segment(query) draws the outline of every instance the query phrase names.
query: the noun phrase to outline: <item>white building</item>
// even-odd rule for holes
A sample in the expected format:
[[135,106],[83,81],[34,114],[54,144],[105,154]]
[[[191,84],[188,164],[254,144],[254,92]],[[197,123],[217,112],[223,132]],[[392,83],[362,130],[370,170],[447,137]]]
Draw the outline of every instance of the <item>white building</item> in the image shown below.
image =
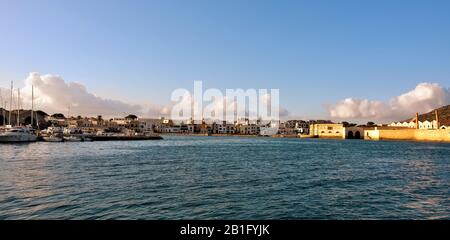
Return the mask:
[[[430,121],[426,120],[424,121],[419,121],[419,129],[438,129],[438,125],[436,120]],[[394,122],[388,125],[388,126],[393,127],[403,127],[412,128],[416,128],[416,123],[415,121],[412,121],[408,122]]]
[[255,124],[250,124],[248,125],[240,125],[239,128],[239,133],[242,134],[251,135],[255,135],[259,134],[259,126],[258,126]]
[[224,123],[214,124],[213,127],[213,133],[220,134],[232,134],[236,133],[236,128],[234,124],[229,124],[231,123],[222,122]]

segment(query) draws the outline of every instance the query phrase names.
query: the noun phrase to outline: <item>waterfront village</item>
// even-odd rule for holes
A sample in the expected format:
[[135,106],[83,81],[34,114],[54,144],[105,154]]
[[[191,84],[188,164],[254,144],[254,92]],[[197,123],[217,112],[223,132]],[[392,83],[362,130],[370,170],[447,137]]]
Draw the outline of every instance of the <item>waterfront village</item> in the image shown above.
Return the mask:
[[[259,121],[250,121],[246,119],[241,119],[233,123],[222,122],[209,124],[204,121],[198,124],[192,121],[176,122],[163,117],[154,119],[148,118],[141,118],[132,114],[119,118],[110,118],[106,119],[101,116],[92,117],[72,116],[65,116],[60,113],[49,115],[43,111],[21,110],[15,110],[9,111],[0,107],[0,123],[3,134],[10,125],[21,126],[29,126],[38,131],[37,135],[47,141],[111,140],[119,140],[160,139],[160,135],[193,135],[216,136],[265,136],[299,138],[325,138],[379,140],[406,140],[450,142],[450,105],[421,115],[417,114],[409,120],[395,122],[388,124],[378,124],[371,122],[361,125],[345,122],[335,123],[329,120],[289,120],[282,122],[274,122],[263,124]],[[273,126],[277,126],[277,132],[270,132]]]

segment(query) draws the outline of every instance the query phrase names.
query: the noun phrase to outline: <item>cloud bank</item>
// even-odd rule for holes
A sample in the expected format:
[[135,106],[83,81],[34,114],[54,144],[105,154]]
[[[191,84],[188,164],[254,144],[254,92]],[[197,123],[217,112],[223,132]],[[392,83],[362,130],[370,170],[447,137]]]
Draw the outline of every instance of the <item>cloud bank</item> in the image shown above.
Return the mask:
[[416,112],[423,113],[428,112],[439,107],[450,104],[450,90],[443,87],[436,83],[420,83],[412,90],[399,96],[394,97],[388,102],[377,101],[362,99],[347,98],[329,107],[328,110],[330,116],[335,119],[356,120],[368,120],[389,121],[404,120],[412,117]]
[[85,86],[79,83],[73,82],[65,82],[62,77],[55,75],[44,75],[34,72],[29,74],[28,78],[25,81],[25,86],[21,91],[23,94],[22,100],[23,102],[22,106],[30,106],[31,98],[31,86],[34,86],[35,98],[35,107],[50,113],[60,113],[67,114],[69,106],[71,115],[94,116],[98,115],[109,116],[120,116],[131,113],[136,114],[141,114],[144,108],[140,105],[136,105],[130,104],[117,100],[108,99],[97,96],[95,94],[88,92]]
[[[185,99],[181,102],[171,102],[163,106],[153,105],[151,103],[141,104],[131,104],[118,100],[109,99],[98,96],[88,90],[83,84],[75,82],[66,82],[61,76],[49,74],[43,75],[33,71],[25,80],[25,86],[21,90],[21,108],[27,109],[31,108],[31,88],[34,87],[34,104],[36,110],[43,110],[49,114],[60,113],[67,115],[70,107],[70,116],[94,116],[101,115],[105,117],[116,117],[125,116],[129,114],[134,114],[141,117],[148,117],[157,118],[161,116],[170,117],[174,104],[189,105],[193,104],[189,99]],[[212,108],[219,112],[227,110],[231,112],[235,104],[229,104],[225,107],[220,100]],[[2,101],[9,101],[10,90],[1,88]],[[17,109],[17,89],[14,88],[13,109]],[[290,113],[285,109],[280,107],[280,117],[285,117]],[[270,101],[270,98],[266,97],[264,101]],[[205,102],[203,106],[209,105]],[[10,108],[8,104],[5,108]]]

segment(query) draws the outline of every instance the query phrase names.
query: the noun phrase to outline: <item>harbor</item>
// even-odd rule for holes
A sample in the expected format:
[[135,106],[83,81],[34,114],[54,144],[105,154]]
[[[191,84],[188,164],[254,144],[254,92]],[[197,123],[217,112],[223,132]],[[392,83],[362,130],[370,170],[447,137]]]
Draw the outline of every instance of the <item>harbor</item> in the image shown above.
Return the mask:
[[[138,116],[130,115],[120,120],[122,124],[110,125],[100,124],[104,122],[100,115],[94,121],[97,123],[95,128],[93,123],[88,120],[88,127],[70,125],[70,119],[65,118],[63,114],[54,114],[51,116],[40,110],[34,111],[34,87],[31,88],[31,110],[23,110],[21,103],[22,101],[19,88],[17,88],[17,99],[15,99],[14,92],[13,82],[11,82],[9,105],[9,111],[4,108],[8,103],[3,100],[3,96],[0,92],[0,103],[3,107],[0,110],[0,143],[17,143],[42,141],[49,142],[79,142],[102,141],[111,141],[160,140],[163,138],[151,131],[152,129],[140,124],[135,124]],[[16,106],[16,110],[13,110],[14,99]],[[83,120],[79,116],[76,120]]]
[[448,204],[450,144],[401,141],[349,141],[334,139],[302,139],[261,137],[189,136],[174,136],[164,135],[164,141],[98,141],[75,144],[55,144],[47,142],[38,142],[27,144],[9,144],[0,146],[0,203],[0,219],[225,219],[450,219]]
[[68,134],[56,134],[53,132],[49,134],[47,131],[44,131],[36,133],[36,131],[30,128],[24,127],[7,127],[0,130],[0,143],[12,143],[35,142],[81,142],[104,141],[133,141],[156,140],[160,140],[164,139],[159,135],[155,134],[138,135],[140,134],[131,135],[119,134],[106,134],[102,133],[96,134],[82,134],[82,133],[74,135]]
[[26,128],[10,127],[12,128],[7,128],[0,132],[0,143],[12,143],[35,142],[81,142],[104,141],[134,141],[157,140],[162,140],[163,138],[159,135],[124,135],[120,134],[106,135],[91,135],[91,134],[72,136],[74,135],[60,136],[60,137],[52,135],[47,136],[34,133]]
[[[158,1],[62,1],[11,0],[1,2],[0,15],[0,220],[32,220],[19,226],[32,236],[56,232],[33,220],[109,220],[96,224],[69,224],[67,233],[88,235],[80,225],[90,225],[99,232],[131,238],[143,235],[150,238],[186,240],[224,239],[231,240],[269,240],[299,238],[310,235],[319,238],[356,235],[361,239],[360,225],[371,225],[366,232],[386,235],[385,225],[372,220],[402,220],[391,227],[404,236],[406,232],[416,236],[426,228],[403,223],[409,220],[450,220],[450,0],[408,1],[315,1],[299,0],[277,1],[192,1],[180,0]],[[136,224],[121,223],[122,220],[139,220]],[[27,226],[37,226],[37,232]],[[361,224],[356,220],[370,220]],[[441,233],[433,229],[427,233]]]

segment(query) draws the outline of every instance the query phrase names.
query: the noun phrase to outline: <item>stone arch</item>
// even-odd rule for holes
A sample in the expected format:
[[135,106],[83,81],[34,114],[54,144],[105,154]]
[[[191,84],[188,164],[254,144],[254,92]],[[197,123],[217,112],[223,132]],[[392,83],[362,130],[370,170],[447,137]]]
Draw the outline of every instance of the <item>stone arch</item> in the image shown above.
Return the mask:
[[360,131],[356,131],[354,137],[356,139],[360,139],[361,138],[361,134]]
[[349,131],[347,134],[347,138],[349,139],[353,139],[354,137],[354,135],[352,131]]

